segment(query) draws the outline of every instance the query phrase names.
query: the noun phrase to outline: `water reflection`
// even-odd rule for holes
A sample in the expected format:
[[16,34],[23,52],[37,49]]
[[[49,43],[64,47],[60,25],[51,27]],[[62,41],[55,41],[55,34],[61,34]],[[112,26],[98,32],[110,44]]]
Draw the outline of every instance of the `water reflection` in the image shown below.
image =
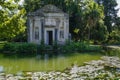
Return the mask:
[[48,61],[49,58],[48,54],[45,54],[44,57],[44,67],[46,70]]
[[0,72],[4,72],[4,67],[2,66],[0,66]]
[[37,56],[36,54],[36,59],[39,60],[41,59],[41,55],[39,53]]
[[[17,57],[10,59],[12,58],[4,58],[3,60],[1,59],[3,61],[0,61],[0,65],[4,65],[2,66],[0,66],[0,72],[4,72],[3,71],[8,73],[15,72],[15,73],[25,71],[35,71],[39,70],[39,72],[42,68],[44,71],[48,70],[46,71],[51,70],[56,70],[56,68],[59,69],[58,67],[68,65],[66,64],[67,62],[65,59],[65,58],[64,54],[60,54],[60,53],[56,55],[52,55],[48,53],[43,54],[45,55],[42,54],[42,55],[39,54],[35,56],[37,57],[27,58],[15,58]],[[5,65],[4,63],[5,60]]]
[[[44,71],[59,70],[63,70],[68,67],[72,65],[70,64],[73,64],[75,61],[81,63],[81,61],[85,61],[84,58],[86,56],[88,57],[86,58],[94,59],[94,56],[93,55],[89,55],[89,56],[86,54],[75,54],[71,56],[68,54],[63,54],[59,53],[54,55],[53,54],[45,53],[46,54],[36,55],[36,57],[30,57],[16,58],[17,57],[13,58],[7,58],[9,57],[1,58],[0,61],[0,65],[4,67],[0,67],[0,72],[3,71],[5,71],[7,73],[14,73],[28,71]],[[82,57],[80,56],[83,55],[82,56]],[[82,58],[78,58],[80,57]]]

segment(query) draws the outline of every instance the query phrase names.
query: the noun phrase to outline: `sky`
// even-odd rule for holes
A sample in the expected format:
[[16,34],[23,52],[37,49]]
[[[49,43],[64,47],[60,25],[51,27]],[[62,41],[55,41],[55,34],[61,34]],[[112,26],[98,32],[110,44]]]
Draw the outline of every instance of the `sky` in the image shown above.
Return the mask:
[[[120,9],[120,0],[117,0],[118,6],[116,7]],[[120,18],[120,11],[119,9],[118,15]]]
[[[120,9],[120,0],[116,0],[118,4],[117,8],[119,8]],[[120,10],[119,11],[117,15],[120,17]],[[21,4],[25,1],[23,0],[21,0],[20,3]]]
[[22,5],[22,3],[25,1],[23,0],[22,0],[18,3]]

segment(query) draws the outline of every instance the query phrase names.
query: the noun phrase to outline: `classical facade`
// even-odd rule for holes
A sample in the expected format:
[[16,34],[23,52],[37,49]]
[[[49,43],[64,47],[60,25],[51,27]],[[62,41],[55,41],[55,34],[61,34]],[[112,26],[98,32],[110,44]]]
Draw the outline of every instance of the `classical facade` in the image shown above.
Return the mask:
[[53,5],[47,5],[43,7],[44,8],[39,9],[36,11],[28,14],[28,42],[36,43],[38,44],[42,41],[40,40],[44,40],[45,44],[51,45],[54,41],[56,41],[60,44],[62,44],[67,40],[65,39],[69,39],[69,18],[68,14],[65,13],[60,9]]

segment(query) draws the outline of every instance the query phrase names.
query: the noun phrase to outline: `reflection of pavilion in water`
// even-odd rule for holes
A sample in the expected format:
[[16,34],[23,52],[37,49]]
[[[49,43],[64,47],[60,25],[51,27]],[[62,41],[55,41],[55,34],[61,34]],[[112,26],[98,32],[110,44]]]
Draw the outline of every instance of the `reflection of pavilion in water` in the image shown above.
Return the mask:
[[[58,55],[53,55],[51,56],[50,54],[46,53],[45,52],[43,57],[42,59],[42,55],[37,55],[36,58],[38,61],[41,60],[45,61],[44,62],[44,69],[47,70],[48,68],[48,66],[47,66],[49,63],[50,59],[52,59],[51,62],[52,64],[51,65],[52,69],[55,69],[56,64],[57,65],[61,66],[60,62],[61,64],[61,60],[63,65],[63,66],[68,65],[67,62],[67,61],[64,55],[59,53]],[[55,61],[54,59],[55,57]],[[32,64],[32,66],[33,66],[33,65]]]
[[2,66],[0,66],[0,72],[3,72],[4,71],[4,67]]

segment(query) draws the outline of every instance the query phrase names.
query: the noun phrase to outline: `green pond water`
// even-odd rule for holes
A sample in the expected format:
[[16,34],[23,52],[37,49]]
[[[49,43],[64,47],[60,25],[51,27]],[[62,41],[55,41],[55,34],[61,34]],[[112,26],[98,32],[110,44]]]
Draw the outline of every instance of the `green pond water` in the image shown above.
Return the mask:
[[84,53],[74,53],[69,55],[68,53],[67,55],[59,54],[57,56],[53,56],[49,57],[46,53],[42,59],[40,55],[35,57],[27,58],[19,58],[13,57],[15,58],[3,57],[4,56],[0,57],[0,71],[4,71],[6,73],[15,73],[23,71],[46,71],[57,70],[61,71],[65,69],[70,67],[72,64],[83,65],[83,63],[91,60],[97,60],[101,58],[99,57],[103,56],[98,53],[88,53],[90,54]]

